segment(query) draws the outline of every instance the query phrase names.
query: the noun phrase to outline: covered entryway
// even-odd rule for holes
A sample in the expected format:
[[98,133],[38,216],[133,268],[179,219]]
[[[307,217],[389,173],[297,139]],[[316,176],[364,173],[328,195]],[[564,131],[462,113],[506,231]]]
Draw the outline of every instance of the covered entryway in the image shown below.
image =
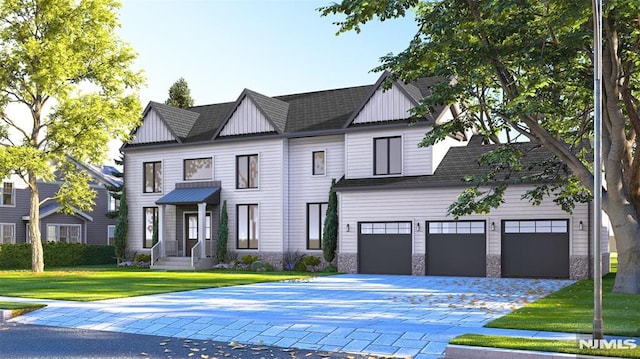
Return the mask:
[[358,226],[358,272],[365,274],[412,274],[412,222],[360,222]]
[[[198,233],[199,229],[198,220],[198,213],[196,212],[194,213],[185,213],[184,227],[185,231],[185,256],[192,256],[192,249],[198,242]],[[207,211],[205,218],[205,241],[208,242],[211,240],[211,213]]]
[[568,220],[511,220],[502,222],[502,277],[555,278],[569,278],[569,241]]
[[426,275],[441,276],[473,276],[482,277],[486,276],[486,226],[485,221],[431,221],[427,223],[426,254]]

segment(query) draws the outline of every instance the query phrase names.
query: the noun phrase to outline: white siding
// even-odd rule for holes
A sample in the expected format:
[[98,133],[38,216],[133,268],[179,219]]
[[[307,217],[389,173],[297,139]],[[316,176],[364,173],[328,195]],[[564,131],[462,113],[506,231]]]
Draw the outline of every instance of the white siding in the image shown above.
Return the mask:
[[220,136],[226,136],[248,134],[269,132],[276,131],[273,127],[252,101],[246,96],[238,106],[229,120],[220,133]]
[[426,148],[418,147],[418,145],[424,137],[426,133],[430,128],[420,126],[408,127],[405,128],[354,132],[345,135],[346,167],[346,179],[374,177],[373,172],[373,139],[380,137],[402,136],[403,148],[403,155],[402,176],[407,176],[428,175],[433,174],[432,159],[432,148]]
[[[188,158],[213,157],[215,180],[222,181],[221,201],[227,200],[229,223],[229,249],[236,251],[236,204],[259,204],[259,251],[283,251],[282,206],[282,174],[282,139],[257,140],[218,144],[150,150],[139,149],[127,151],[125,175],[130,216],[128,237],[130,249],[142,249],[142,207],[155,206],[155,201],[175,188],[175,182],[183,182],[183,160]],[[248,155],[259,154],[259,189],[236,190],[236,179],[236,155]],[[163,165],[162,181],[163,185],[163,193],[157,194],[142,193],[142,167],[144,162],[161,160]],[[175,215],[171,206],[167,204],[165,222],[168,225],[164,234],[170,238],[175,237]]]
[[[425,254],[425,222],[429,220],[453,220],[451,216],[446,216],[447,208],[461,192],[463,188],[433,188],[425,189],[379,191],[364,191],[344,192],[340,194],[339,224],[340,222],[340,251],[346,253],[357,253],[357,223],[364,221],[413,221],[413,252],[417,254]],[[501,254],[500,229],[501,220],[508,219],[570,219],[570,255],[588,255],[588,234],[586,223],[588,223],[588,206],[584,204],[578,205],[573,214],[568,214],[550,200],[546,200],[539,206],[534,206],[525,200],[521,200],[521,196],[527,188],[523,186],[510,186],[505,195],[505,203],[487,215],[472,215],[463,217],[459,220],[483,220],[487,222],[488,243],[487,254]],[[579,231],[579,221],[585,222],[584,231]],[[415,223],[421,223],[421,231],[417,233]],[[346,223],[352,228],[349,233],[345,231]],[[495,222],[495,231],[490,230],[491,222]]]
[[352,123],[357,124],[377,122],[397,120],[409,118],[409,110],[414,106],[411,102],[399,88],[394,84],[391,88],[385,91],[382,87],[377,90],[354,119]]
[[[307,245],[306,226],[307,222],[306,203],[328,202],[328,195],[332,178],[338,179],[344,175],[344,141],[342,135],[292,139],[289,142],[289,177],[290,181],[289,192],[289,251],[306,251]],[[325,151],[325,175],[312,175],[312,155],[313,151]],[[319,251],[317,255],[321,255]]]
[[137,129],[132,144],[150,143],[159,142],[174,141],[176,139],[168,128],[160,118],[154,109],[151,109],[144,118],[141,126]]

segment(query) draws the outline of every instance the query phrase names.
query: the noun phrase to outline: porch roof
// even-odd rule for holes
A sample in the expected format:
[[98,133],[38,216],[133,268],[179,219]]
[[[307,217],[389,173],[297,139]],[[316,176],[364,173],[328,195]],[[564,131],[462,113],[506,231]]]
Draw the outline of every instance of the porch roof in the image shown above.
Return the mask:
[[177,188],[162,197],[156,201],[156,204],[184,205],[201,203],[214,204],[220,204],[220,187],[216,186],[214,187],[182,188]]

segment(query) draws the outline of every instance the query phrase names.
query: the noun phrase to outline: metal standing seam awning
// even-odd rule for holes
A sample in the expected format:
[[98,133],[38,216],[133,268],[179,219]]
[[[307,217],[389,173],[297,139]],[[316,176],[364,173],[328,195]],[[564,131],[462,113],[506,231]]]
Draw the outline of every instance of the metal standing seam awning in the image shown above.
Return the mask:
[[177,188],[162,197],[156,201],[156,204],[161,205],[165,204],[174,205],[186,205],[202,203],[213,204],[220,204],[220,187],[200,187],[198,188]]

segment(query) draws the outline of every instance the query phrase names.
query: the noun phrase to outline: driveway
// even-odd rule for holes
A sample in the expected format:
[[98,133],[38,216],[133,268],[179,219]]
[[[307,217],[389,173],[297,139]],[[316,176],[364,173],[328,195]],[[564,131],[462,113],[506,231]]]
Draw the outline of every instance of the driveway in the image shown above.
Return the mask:
[[[305,280],[277,282],[163,294],[86,303],[55,301],[45,308],[11,320],[20,323],[208,340],[294,347],[306,349],[387,355],[419,359],[440,357],[448,341],[459,334],[466,333],[501,334],[505,330],[482,328],[484,324],[511,311],[536,300],[572,283],[566,280],[505,279],[491,278],[429,277],[381,275],[336,275]],[[523,330],[522,335],[532,335]]]

